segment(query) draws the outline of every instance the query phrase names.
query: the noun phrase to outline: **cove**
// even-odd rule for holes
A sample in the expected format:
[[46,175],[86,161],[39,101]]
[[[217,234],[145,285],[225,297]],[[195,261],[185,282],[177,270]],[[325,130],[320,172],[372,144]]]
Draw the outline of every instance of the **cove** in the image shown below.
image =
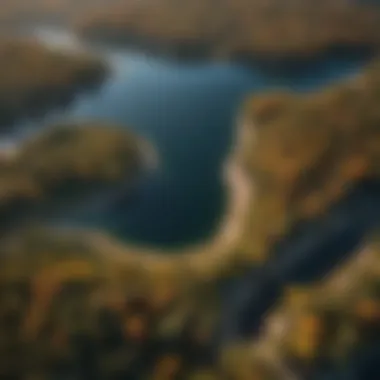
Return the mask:
[[[48,114],[42,121],[28,121],[18,124],[8,138],[13,139],[41,128],[52,122],[95,119],[119,123],[147,138],[156,146],[160,157],[160,165],[158,170],[143,177],[134,192],[122,192],[107,202],[107,207],[90,209],[83,213],[72,214],[64,223],[104,228],[119,238],[129,242],[162,247],[179,247],[206,239],[215,231],[224,210],[225,191],[220,173],[224,161],[230,149],[236,126],[235,119],[241,102],[247,94],[260,92],[272,88],[283,87],[299,91],[310,91],[331,83],[357,71],[366,62],[366,57],[350,56],[331,56],[323,60],[296,68],[279,71],[252,66],[248,67],[235,63],[179,63],[131,51],[97,47],[96,52],[109,62],[113,71],[111,76],[97,93],[80,95],[67,109]],[[37,37],[47,44],[79,44],[65,31],[49,28],[40,28],[35,30]]]

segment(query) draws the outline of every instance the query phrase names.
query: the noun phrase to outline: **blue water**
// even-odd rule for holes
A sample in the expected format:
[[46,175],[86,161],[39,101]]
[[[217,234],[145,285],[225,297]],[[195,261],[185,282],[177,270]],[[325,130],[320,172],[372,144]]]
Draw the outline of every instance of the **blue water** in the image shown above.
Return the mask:
[[224,210],[225,193],[220,174],[222,163],[230,148],[235,126],[235,118],[240,103],[246,95],[276,87],[284,87],[299,91],[308,91],[330,83],[357,71],[363,64],[364,58],[352,57],[332,57],[317,63],[282,72],[263,68],[223,63],[181,64],[126,51],[112,51],[104,49],[101,54],[112,65],[113,74],[98,92],[79,96],[70,107],[65,110],[48,116],[44,121],[93,119],[119,123],[151,140],[157,148],[160,155],[160,167],[158,171],[143,178],[135,192],[122,194],[106,210],[87,213],[76,217],[76,223],[105,227],[114,234],[129,241],[165,247],[185,245],[209,236],[217,227],[218,221]]

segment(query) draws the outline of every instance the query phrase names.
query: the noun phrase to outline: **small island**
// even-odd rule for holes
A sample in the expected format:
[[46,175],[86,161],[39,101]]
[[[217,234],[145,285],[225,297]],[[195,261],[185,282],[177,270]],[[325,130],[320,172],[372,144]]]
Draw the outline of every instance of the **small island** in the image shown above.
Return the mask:
[[89,192],[100,191],[101,187],[106,185],[111,186],[127,181],[131,182],[140,172],[144,164],[142,140],[123,129],[116,126],[93,122],[86,123],[55,125],[51,126],[48,130],[28,139],[12,151],[4,152],[0,162],[0,210],[1,220],[8,226],[11,219],[16,218],[20,213],[25,215],[32,206],[37,212],[48,203],[54,207],[54,202],[80,194],[84,195]]
[[118,44],[145,49],[150,52],[163,54],[178,58],[204,58],[245,61],[292,61],[307,60],[336,51],[360,53],[368,54],[377,50],[380,42],[380,10],[377,5],[363,4],[347,1],[338,2],[322,1],[284,1],[240,0],[222,1],[217,4],[211,0],[200,0],[183,3],[169,0],[149,1],[133,2],[91,13],[78,23],[76,29],[79,35],[93,42],[109,44]]
[[86,55],[77,55],[64,52],[53,51],[32,39],[12,38],[1,38],[0,43],[0,127],[4,128],[18,119],[42,114],[53,107],[69,103],[77,93],[101,83],[107,74],[107,68],[105,64],[97,59]]

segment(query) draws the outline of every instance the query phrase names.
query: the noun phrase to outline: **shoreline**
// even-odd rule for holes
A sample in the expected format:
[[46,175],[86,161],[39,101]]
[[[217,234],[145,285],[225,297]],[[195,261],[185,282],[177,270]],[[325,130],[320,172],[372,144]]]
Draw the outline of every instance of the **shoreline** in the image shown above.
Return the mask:
[[[235,252],[239,245],[243,234],[253,192],[252,184],[238,160],[238,156],[242,139],[242,133],[247,127],[238,122],[238,130],[232,143],[232,151],[225,160],[221,171],[227,191],[226,207],[220,218],[219,226],[214,234],[202,242],[182,248],[164,249],[164,248],[144,246],[143,244],[127,244],[100,229],[75,228],[55,228],[58,234],[66,233],[68,237],[80,240],[92,250],[103,256],[105,254],[114,263],[122,268],[129,267],[142,269],[143,273],[154,275],[160,273],[165,273],[171,276],[183,273],[187,278],[190,274],[190,281],[196,283],[215,278],[221,273],[228,268],[230,263],[234,261],[236,256]],[[145,152],[148,170],[156,168],[160,164],[157,152],[150,143],[146,141]]]
[[[147,264],[148,267],[153,267],[153,271],[162,266],[171,271],[181,268],[186,272],[191,272],[194,277],[201,280],[207,278],[216,276],[227,267],[234,259],[234,253],[240,243],[240,237],[244,233],[245,221],[251,200],[252,185],[244,173],[244,169],[239,162],[239,156],[247,138],[245,134],[246,129],[244,117],[238,117],[236,122],[230,148],[223,162],[220,171],[224,185],[227,189],[225,204],[214,232],[203,240],[180,248],[163,248],[125,242],[100,228],[59,226],[48,228],[55,230],[60,234],[67,232],[68,237],[77,236],[95,251],[113,252],[112,256],[114,261],[126,266]],[[159,153],[153,143],[142,136],[138,141],[141,145],[142,165],[142,172],[149,172],[158,168],[160,164]],[[21,136],[13,141],[10,147],[0,147],[0,155],[12,158],[12,156],[17,154],[18,146],[26,136]],[[42,30],[35,28],[33,32],[42,43],[49,47],[54,43],[54,39],[46,40]],[[65,51],[67,47],[71,46],[68,39],[64,45],[60,44],[56,49]],[[79,47],[88,51],[93,49],[85,49],[84,44]],[[248,130],[252,130],[251,125]]]

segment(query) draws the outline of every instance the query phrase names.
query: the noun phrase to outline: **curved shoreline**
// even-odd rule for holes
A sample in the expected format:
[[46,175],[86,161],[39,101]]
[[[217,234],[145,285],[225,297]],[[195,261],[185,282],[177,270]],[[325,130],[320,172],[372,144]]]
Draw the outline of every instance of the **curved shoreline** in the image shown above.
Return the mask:
[[[240,238],[243,232],[252,194],[252,184],[238,161],[242,145],[246,139],[245,131],[244,118],[239,117],[229,153],[225,159],[220,174],[227,189],[227,195],[224,209],[221,214],[215,233],[203,241],[192,244],[183,248],[163,248],[124,243],[101,229],[73,227],[58,227],[58,234],[68,231],[68,238],[78,236],[78,240],[84,240],[94,252],[105,251],[108,255],[112,252],[113,260],[125,266],[135,265],[148,267],[158,271],[161,265],[171,272],[181,268],[199,280],[216,276],[228,267],[234,259],[234,254],[240,243]],[[142,138],[143,170],[155,170],[159,164],[160,159],[155,146]],[[37,36],[42,42],[49,47],[54,44],[54,40],[46,40],[43,33]],[[58,46],[57,50],[64,50],[71,45],[65,41],[64,46]],[[80,49],[91,50],[82,45],[80,45]],[[71,50],[75,50],[74,46]]]
[[[67,232],[68,237],[76,238],[88,245],[90,249],[102,255],[106,254],[111,260],[123,267],[134,267],[139,268],[148,273],[169,273],[173,275],[178,272],[190,275],[195,282],[213,279],[228,268],[229,264],[235,259],[235,253],[238,248],[248,214],[253,192],[253,185],[240,164],[238,158],[239,148],[241,141],[241,133],[246,127],[239,124],[238,131],[231,154],[227,156],[221,172],[228,190],[226,211],[222,214],[218,229],[215,234],[203,242],[180,249],[166,249],[123,243],[101,230],[94,230],[83,228],[70,228],[58,229],[57,233]],[[152,147],[148,144],[147,158],[148,168],[158,164],[158,157],[153,155]]]

